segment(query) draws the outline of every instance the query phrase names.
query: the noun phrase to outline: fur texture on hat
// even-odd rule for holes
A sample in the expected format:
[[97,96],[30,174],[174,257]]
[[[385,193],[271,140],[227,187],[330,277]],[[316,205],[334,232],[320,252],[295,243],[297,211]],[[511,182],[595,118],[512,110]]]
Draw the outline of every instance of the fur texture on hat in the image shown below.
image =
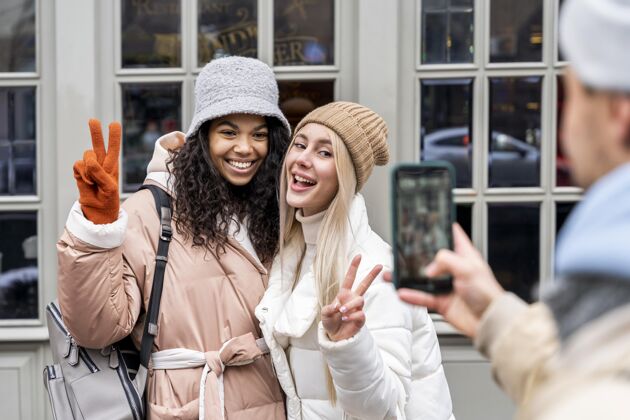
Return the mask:
[[352,159],[357,180],[357,192],[361,189],[369,177],[375,165],[383,166],[389,162],[389,150],[387,142],[388,129],[384,120],[376,113],[370,109],[357,103],[347,102],[333,102],[313,110],[298,123],[294,132],[297,133],[301,128],[310,123],[317,123],[325,126],[332,130],[341,138],[349,152]]
[[278,103],[279,97],[278,86],[273,72],[266,64],[259,60],[245,57],[232,56],[213,60],[204,66],[197,79],[195,87],[195,114],[186,135],[187,139],[193,138],[204,122],[223,116],[240,113],[245,114],[251,114],[278,118],[290,136],[291,130],[288,122],[279,108]]

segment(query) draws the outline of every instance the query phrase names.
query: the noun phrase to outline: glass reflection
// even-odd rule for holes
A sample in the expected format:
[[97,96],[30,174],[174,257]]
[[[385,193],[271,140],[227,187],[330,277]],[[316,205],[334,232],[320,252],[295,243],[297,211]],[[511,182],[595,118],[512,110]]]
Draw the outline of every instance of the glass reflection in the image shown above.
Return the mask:
[[556,205],[556,235],[558,234],[569,216],[571,211],[572,211],[576,204],[575,202],[557,202]]
[[505,289],[513,292],[528,302],[536,300],[538,282],[539,278],[539,246],[540,204],[536,203],[521,203],[517,204],[488,204],[488,261],[494,272],[497,279]]
[[468,188],[472,186],[472,93],[473,83],[472,79],[422,79],[421,84],[421,160],[446,160],[452,163],[456,171],[456,188]]
[[517,187],[536,186],[540,185],[541,106],[541,97],[542,77],[524,77],[490,78],[490,112],[489,167],[489,187]]
[[38,267],[37,212],[0,212],[0,258],[0,319],[33,319],[38,317]]
[[422,42],[421,61],[425,64],[454,63],[472,63],[474,58],[474,0],[434,0],[430,1],[424,0],[422,4]]
[[456,204],[456,219],[457,223],[461,226],[468,236],[470,238],[472,238],[472,204]]
[[36,195],[37,164],[36,159],[36,92],[34,87],[2,87],[0,91],[0,195]]
[[491,0],[490,5],[491,18],[490,27],[490,62],[538,62],[542,60],[543,31],[543,0]]
[[274,0],[274,65],[279,66],[312,65],[334,65],[334,0]]
[[564,101],[564,84],[562,76],[558,76],[556,80],[557,86],[557,105],[556,148],[556,186],[576,186],[572,179],[569,161],[563,151],[562,143],[564,141],[561,129]]
[[153,84],[122,84],[123,108],[123,192],[133,192],[139,188],[146,175],[146,168],[153,153],[155,141],[162,135],[181,128],[181,85],[177,83],[157,83]]
[[305,115],[314,109],[318,107],[334,101],[334,81],[278,81],[279,89],[280,107],[290,124],[293,129]]
[[0,73],[5,72],[36,72],[36,30],[35,7],[35,0],[3,0],[0,6],[0,51]]
[[257,57],[257,0],[199,0],[198,5],[198,66],[202,67],[208,62],[215,58],[232,55],[251,57]]
[[121,60],[123,68],[150,68],[181,67],[181,11],[180,0],[154,0],[150,1],[124,0],[121,4],[121,26],[122,56]]

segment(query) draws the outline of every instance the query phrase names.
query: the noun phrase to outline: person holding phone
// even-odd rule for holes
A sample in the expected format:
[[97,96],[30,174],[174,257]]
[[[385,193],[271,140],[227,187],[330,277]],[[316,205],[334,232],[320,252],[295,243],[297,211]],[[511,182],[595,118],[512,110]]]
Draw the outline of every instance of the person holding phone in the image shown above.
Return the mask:
[[587,192],[563,226],[558,239],[555,262],[556,278],[549,289],[543,291],[541,302],[528,305],[514,295],[503,290],[487,264],[458,225],[453,228],[455,251],[440,251],[427,272],[433,276],[448,272],[454,276],[454,292],[448,295],[432,295],[417,291],[399,290],[400,297],[406,301],[435,309],[460,330],[474,339],[476,347],[491,359],[494,375],[499,384],[518,404],[518,419],[554,420],[629,419],[630,413],[630,174],[630,2],[619,0],[567,0],[561,12],[560,27],[561,47],[570,64],[564,74],[565,98],[562,125],[562,146],[570,161],[574,181]]
[[286,156],[280,181],[280,250],[272,266],[269,286],[256,311],[280,383],[286,395],[288,419],[338,419],[347,417],[366,419],[452,419],[451,399],[442,366],[437,337],[431,320],[424,308],[413,308],[400,302],[393,287],[382,280],[381,269],[390,269],[392,262],[391,248],[370,227],[364,200],[359,192],[375,166],[388,163],[387,126],[381,117],[366,107],[351,102],[334,102],[312,111],[297,126]]
[[[267,270],[277,250],[279,226],[277,183],[281,162],[290,138],[290,126],[278,107],[278,87],[272,70],[260,60],[240,57],[215,59],[205,66],[196,80],[194,117],[187,133],[173,132],[157,140],[145,183],[156,185],[172,195],[173,229],[164,279],[159,319],[146,391],[147,419],[284,419],[285,413],[282,391],[274,374],[270,358],[260,340],[261,335],[254,311],[267,286]],[[57,245],[59,265],[58,294],[64,321],[78,344],[91,348],[102,348],[131,334],[138,346],[151,293],[160,223],[151,192],[144,190],[136,192],[119,205],[118,168],[121,133],[119,124],[110,124],[110,141],[106,152],[99,122],[90,120],[93,147],[74,165],[74,173],[79,189],[79,199],[72,208],[63,234]]]

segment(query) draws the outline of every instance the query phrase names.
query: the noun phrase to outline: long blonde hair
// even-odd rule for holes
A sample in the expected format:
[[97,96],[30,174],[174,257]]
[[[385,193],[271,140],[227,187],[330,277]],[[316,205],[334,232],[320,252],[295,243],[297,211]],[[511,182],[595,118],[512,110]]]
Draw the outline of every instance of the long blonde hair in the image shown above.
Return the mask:
[[[327,209],[319,230],[317,249],[314,260],[313,267],[320,311],[325,306],[333,302],[339,290],[339,285],[344,277],[347,266],[347,241],[349,226],[349,213],[357,182],[354,168],[351,157],[344,143],[336,133],[326,127],[329,136],[331,141],[338,182],[338,191]],[[303,253],[305,249],[305,243],[300,224],[295,222],[295,215],[296,209],[287,203],[286,196],[288,187],[286,161],[285,157],[280,181],[280,262],[285,249],[295,247]],[[336,394],[330,371],[326,368],[327,386],[330,401],[334,405],[336,401]],[[301,260],[292,280],[297,281],[301,266]],[[295,136],[288,149],[294,146]]]

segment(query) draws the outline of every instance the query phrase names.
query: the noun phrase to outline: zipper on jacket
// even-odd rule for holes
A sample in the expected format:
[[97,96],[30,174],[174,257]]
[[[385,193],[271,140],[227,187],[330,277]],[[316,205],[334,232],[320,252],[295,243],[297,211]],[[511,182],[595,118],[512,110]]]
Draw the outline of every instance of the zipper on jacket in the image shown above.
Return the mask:
[[143,409],[140,397],[137,392],[127,373],[126,364],[119,349],[116,347],[112,347],[112,354],[117,354],[117,364],[116,369],[130,407],[131,408],[134,420],[143,420]]
[[95,373],[100,370],[96,365],[87,352],[76,343],[63,324],[61,313],[54,303],[50,303],[47,307],[47,309],[55,323],[62,332],[62,333],[66,335],[66,343],[67,347],[64,353],[64,358],[69,358],[69,365],[75,365],[79,361],[74,358],[80,357],[89,369],[91,373]]

